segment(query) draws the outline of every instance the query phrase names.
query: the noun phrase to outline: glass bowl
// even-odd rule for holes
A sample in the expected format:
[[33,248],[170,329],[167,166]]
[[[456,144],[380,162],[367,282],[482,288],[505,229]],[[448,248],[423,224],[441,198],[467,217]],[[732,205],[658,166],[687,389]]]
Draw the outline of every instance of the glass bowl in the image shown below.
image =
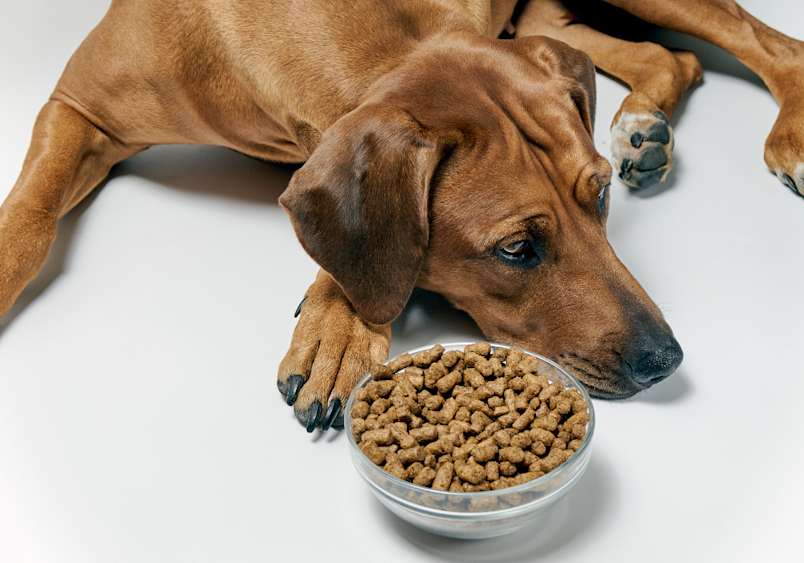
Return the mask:
[[[359,474],[384,506],[411,525],[435,534],[464,539],[479,539],[504,535],[524,528],[543,516],[577,483],[588,465],[595,423],[595,417],[591,399],[581,383],[555,362],[538,354],[524,350],[539,359],[536,373],[547,377],[551,382],[560,381],[568,388],[576,388],[588,404],[590,419],[586,426],[586,434],[580,447],[567,461],[543,476],[523,484],[495,491],[467,493],[438,491],[402,480],[389,474],[369,460],[358,446],[352,434],[350,413],[354,400],[354,391],[350,397],[345,408],[345,425],[352,461]],[[463,350],[467,343],[442,344],[445,350]],[[435,345],[431,345],[408,351],[411,356],[430,349]],[[356,385],[363,388],[372,378],[368,374]],[[492,349],[511,347],[492,343]]]

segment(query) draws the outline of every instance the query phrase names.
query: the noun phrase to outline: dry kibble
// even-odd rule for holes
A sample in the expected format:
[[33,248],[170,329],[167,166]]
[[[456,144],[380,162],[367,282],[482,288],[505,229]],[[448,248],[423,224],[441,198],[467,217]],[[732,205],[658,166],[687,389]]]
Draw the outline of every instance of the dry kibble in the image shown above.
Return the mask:
[[469,409],[465,406],[461,406],[456,413],[454,419],[455,420],[467,422],[471,419],[471,413]]
[[473,344],[467,345],[464,349],[464,354],[472,352],[484,357],[488,356],[491,352],[491,348],[490,343],[486,342],[478,342]]
[[424,425],[419,428],[409,430],[409,435],[411,436],[420,443],[425,442],[429,442],[438,439],[438,432],[435,426],[428,424],[429,425]]
[[393,370],[389,365],[379,364],[373,364],[370,369],[370,374],[374,380],[384,380],[391,379],[396,372],[396,370]]
[[454,462],[455,473],[462,480],[473,484],[477,484],[484,480],[486,476],[485,468],[470,458],[468,461],[458,460]]
[[360,448],[370,461],[379,466],[386,460],[386,453],[380,450],[376,442],[370,441],[364,441],[360,443]]
[[356,401],[353,405],[351,410],[350,415],[352,419],[365,419],[370,412],[370,405],[365,401]]
[[423,462],[426,456],[425,448],[418,446],[417,446],[406,449],[400,449],[397,454],[399,461],[404,464],[410,464],[416,462]]
[[445,401],[444,405],[439,413],[438,419],[439,423],[445,425],[452,421],[459,407],[459,406],[455,399],[451,397]]
[[413,361],[411,355],[406,353],[399,356],[387,364],[388,368],[393,372],[391,373],[396,373],[412,365]]
[[425,372],[424,377],[424,386],[429,389],[433,388],[438,380],[446,375],[448,372],[447,368],[440,362],[436,362],[429,366]]
[[502,476],[509,477],[516,474],[518,470],[517,469],[516,465],[508,461],[504,461],[499,464],[499,471]]
[[484,463],[489,462],[495,459],[498,453],[499,449],[493,439],[490,438],[477,444],[471,452],[472,458],[479,463]]
[[445,400],[441,395],[430,395],[425,399],[424,404],[425,407],[431,410],[438,410],[442,408],[444,404]]
[[530,451],[538,456],[544,456],[547,452],[547,447],[544,443],[539,441],[536,441],[531,444]]
[[432,485],[436,476],[436,471],[429,467],[425,467],[419,471],[413,479],[413,484],[428,487]]
[[468,368],[463,371],[463,383],[475,389],[485,384],[485,379],[482,373],[476,369],[472,368]]
[[456,385],[462,381],[463,377],[461,371],[455,370],[437,380],[435,385],[439,393],[443,395],[449,394]]
[[555,382],[550,384],[539,393],[539,399],[543,402],[560,393],[563,389],[563,383],[559,382]]
[[361,418],[353,418],[351,424],[351,428],[352,434],[356,442],[360,443],[362,435],[368,428],[365,419]]
[[408,480],[414,480],[417,475],[424,469],[423,463],[419,462],[413,462],[408,466],[406,471]]
[[362,434],[362,439],[365,441],[373,441],[380,445],[389,445],[393,443],[393,436],[391,430],[386,428],[374,430],[368,430]]
[[508,461],[515,464],[520,463],[524,460],[524,451],[520,448],[513,446],[508,447],[499,449],[499,459],[503,461]]
[[567,449],[574,452],[575,451],[580,447],[582,443],[582,439],[574,439],[567,444]]
[[440,345],[436,345],[428,351],[422,352],[413,357],[413,364],[418,367],[426,367],[439,359],[444,351],[444,348]]
[[445,462],[436,472],[436,474],[432,483],[432,489],[437,490],[446,491],[452,482],[454,470],[454,465],[450,462]]
[[372,403],[370,410],[370,412],[379,415],[385,413],[391,404],[389,400],[384,398],[379,398]]
[[462,358],[459,352],[455,350],[451,350],[442,354],[441,359],[442,364],[447,368],[451,368]]
[[[539,360],[517,348],[492,350],[490,344],[481,342],[466,347],[464,351],[446,351],[438,345],[413,357],[405,353],[384,365],[373,365],[370,370],[371,378],[364,388],[355,390],[353,404],[350,411],[352,436],[369,459],[390,474],[415,484],[440,491],[471,492],[497,490],[528,482],[553,470],[572,456],[583,444],[590,417],[589,406],[577,389],[566,389],[561,381],[551,382],[538,372]],[[499,507],[518,504],[524,493],[501,498]],[[496,498],[492,498],[493,509],[498,506]],[[449,497],[454,504],[461,500]]]

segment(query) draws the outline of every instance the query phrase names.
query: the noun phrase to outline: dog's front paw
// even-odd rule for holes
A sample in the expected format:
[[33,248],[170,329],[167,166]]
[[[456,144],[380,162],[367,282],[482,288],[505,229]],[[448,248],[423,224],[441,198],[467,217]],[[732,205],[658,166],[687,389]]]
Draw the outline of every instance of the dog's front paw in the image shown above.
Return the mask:
[[797,106],[783,105],[778,118],[766,142],[765,149],[765,161],[770,168],[782,182],[798,195],[804,196],[804,110],[799,110]]
[[322,270],[297,311],[299,318],[289,350],[279,367],[278,388],[294,408],[295,415],[311,433],[318,425],[324,430],[343,427],[343,413],[348,397],[359,380],[367,373],[372,363],[382,363],[387,359],[391,333],[390,325],[371,325],[361,320],[336,282]]
[[659,109],[649,112],[633,113],[622,110],[611,129],[613,166],[615,171],[626,184],[637,189],[646,188],[659,182],[664,181],[674,164],[672,153],[674,142],[673,132],[667,116]]

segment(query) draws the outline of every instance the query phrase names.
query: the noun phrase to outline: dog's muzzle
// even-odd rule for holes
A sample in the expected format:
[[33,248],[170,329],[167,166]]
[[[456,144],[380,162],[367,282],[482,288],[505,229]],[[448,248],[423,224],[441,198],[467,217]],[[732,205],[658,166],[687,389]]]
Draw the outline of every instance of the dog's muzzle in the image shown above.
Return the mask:
[[683,352],[679,344],[671,334],[665,336],[658,341],[654,338],[652,343],[635,346],[633,352],[623,357],[622,362],[622,372],[640,387],[646,388],[665,379],[677,369],[683,360]]

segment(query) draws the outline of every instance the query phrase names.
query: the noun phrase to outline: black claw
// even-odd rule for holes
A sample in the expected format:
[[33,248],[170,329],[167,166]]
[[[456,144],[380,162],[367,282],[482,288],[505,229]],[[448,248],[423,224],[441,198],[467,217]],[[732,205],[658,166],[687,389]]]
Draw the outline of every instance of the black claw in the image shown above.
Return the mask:
[[670,134],[668,125],[665,123],[660,121],[655,123],[649,128],[646,140],[652,142],[657,142],[663,144],[668,144],[670,141]]
[[633,166],[633,161],[626,158],[621,162],[621,166],[619,176],[623,179],[627,179],[630,175],[630,171]]
[[653,112],[653,115],[664,122],[669,124],[669,120],[666,115],[665,113],[660,110],[658,110]]
[[329,404],[323,419],[321,427],[322,427],[322,431],[327,431],[333,424],[338,416],[341,412],[342,406],[341,400],[337,398],[332,401]]
[[288,379],[287,396],[287,404],[292,406],[295,402],[300,389],[303,384],[303,379],[301,375],[293,375]]
[[323,409],[322,405],[319,401],[315,401],[310,407],[306,429],[308,433],[311,433],[318,425],[321,413]]
[[668,162],[668,158],[663,147],[659,145],[652,145],[642,151],[636,159],[634,165],[636,169],[645,171],[656,169],[664,165]]
[[630,141],[631,143],[634,148],[639,148],[642,144],[643,140],[643,136],[640,132],[636,132],[631,136]]
[[294,314],[294,318],[298,317],[300,314],[302,306],[306,300],[307,300],[308,296],[305,296],[298,306]]

